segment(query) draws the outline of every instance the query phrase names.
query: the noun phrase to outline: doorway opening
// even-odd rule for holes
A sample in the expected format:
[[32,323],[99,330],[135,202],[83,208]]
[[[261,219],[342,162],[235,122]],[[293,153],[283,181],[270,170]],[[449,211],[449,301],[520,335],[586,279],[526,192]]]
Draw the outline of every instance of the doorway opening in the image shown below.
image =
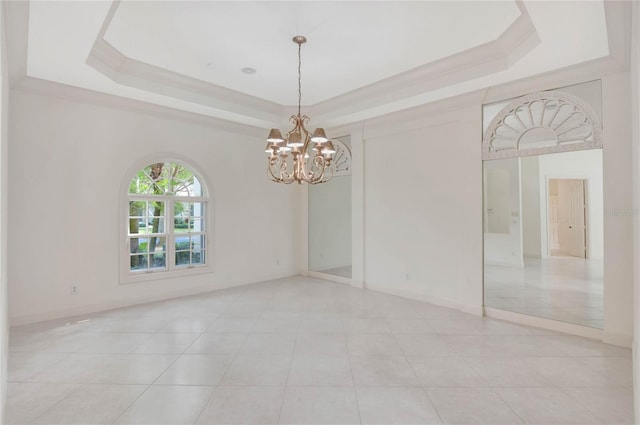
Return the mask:
[[550,178],[547,187],[549,212],[548,217],[549,256],[588,258],[588,226],[587,181],[583,179],[560,179]]

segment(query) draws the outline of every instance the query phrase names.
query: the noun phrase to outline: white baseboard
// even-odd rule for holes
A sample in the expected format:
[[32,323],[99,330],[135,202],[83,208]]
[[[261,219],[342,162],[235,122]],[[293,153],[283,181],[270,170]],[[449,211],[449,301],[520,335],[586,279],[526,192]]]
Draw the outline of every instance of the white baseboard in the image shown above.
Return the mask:
[[9,323],[11,327],[36,323],[45,321],[62,319],[80,315],[94,314],[110,310],[176,298],[196,295],[272,280],[295,276],[295,273],[282,274],[266,275],[262,277],[245,280],[231,281],[226,282],[213,286],[209,285],[177,290],[159,295],[150,295],[142,297],[135,297],[102,303],[96,303],[74,308],[57,310],[42,313],[16,316],[9,317]]
[[608,344],[620,346],[628,348],[632,348],[633,344],[633,337],[631,336],[619,334],[608,332],[605,330],[603,334],[602,341],[603,342]]
[[367,289],[389,294],[409,299],[420,301],[439,306],[455,309],[472,315],[481,316],[483,315],[483,310],[481,306],[475,306],[459,303],[459,302],[443,298],[431,296],[410,291],[407,291],[395,288],[389,288],[385,286],[377,285],[369,283],[365,283],[364,286]]
[[599,329],[587,327],[579,325],[557,321],[549,319],[531,316],[523,314],[486,307],[484,308],[485,316],[515,323],[539,328],[547,330],[575,335],[603,341],[603,331]]
[[352,279],[320,272],[312,271],[307,271],[304,275],[311,277],[317,278],[334,282],[339,283],[346,284],[352,286]]

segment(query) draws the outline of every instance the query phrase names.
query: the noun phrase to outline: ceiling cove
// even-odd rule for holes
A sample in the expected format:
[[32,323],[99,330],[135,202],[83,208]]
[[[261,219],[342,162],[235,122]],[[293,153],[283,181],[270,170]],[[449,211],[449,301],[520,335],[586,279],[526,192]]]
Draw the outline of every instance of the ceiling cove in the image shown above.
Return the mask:
[[[603,75],[621,67],[628,37],[628,4],[621,2],[543,2],[520,0],[500,2],[311,2],[135,2],[101,1],[79,2],[6,2],[10,76],[14,87],[43,91],[49,83],[52,93],[75,87],[73,96],[80,96],[82,92],[107,95],[262,129],[285,124],[296,98],[296,62],[292,34],[305,34],[310,40],[303,53],[303,109],[314,118],[314,126],[333,127],[381,116],[488,88],[496,88],[566,69],[573,74]],[[255,74],[244,74],[241,68],[255,68]],[[250,20],[243,9],[252,8]],[[257,20],[275,25],[256,25]]]
[[[349,110],[385,105],[422,92],[429,91],[506,69],[541,42],[529,15],[521,2],[516,2],[518,15],[496,38],[383,79],[318,102],[314,107],[321,115],[324,108],[335,114],[341,114]],[[254,122],[264,122],[265,126],[282,120],[285,105],[161,67],[126,55],[107,40],[107,35],[123,3],[114,0],[87,59],[87,64],[106,76],[116,83],[194,103],[248,117]],[[294,77],[286,82],[294,85]],[[287,43],[284,48],[294,51]],[[291,71],[296,72],[293,65]]]

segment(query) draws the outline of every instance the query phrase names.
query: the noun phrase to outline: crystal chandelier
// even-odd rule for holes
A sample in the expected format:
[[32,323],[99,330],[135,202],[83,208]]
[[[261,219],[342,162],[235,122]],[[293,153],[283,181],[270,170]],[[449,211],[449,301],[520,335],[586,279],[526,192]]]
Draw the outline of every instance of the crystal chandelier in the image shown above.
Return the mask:
[[310,120],[306,115],[301,115],[301,45],[307,41],[304,36],[295,36],[292,41],[298,45],[298,113],[289,118],[294,127],[283,137],[279,129],[271,129],[267,139],[268,143],[265,152],[269,154],[268,159],[268,174],[273,182],[289,184],[293,182],[315,184],[326,182],[332,178],[331,160],[336,151],[332,142],[327,138],[323,128],[317,128],[311,135],[305,126]]

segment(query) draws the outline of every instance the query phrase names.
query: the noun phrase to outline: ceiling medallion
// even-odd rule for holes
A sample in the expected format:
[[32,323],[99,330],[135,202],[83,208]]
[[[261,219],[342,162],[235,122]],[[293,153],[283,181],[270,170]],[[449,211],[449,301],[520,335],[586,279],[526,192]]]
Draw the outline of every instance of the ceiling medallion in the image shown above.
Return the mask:
[[269,154],[268,161],[268,174],[273,182],[289,184],[294,182],[314,184],[323,183],[329,181],[333,175],[331,164],[333,156],[336,152],[333,143],[327,138],[323,128],[317,128],[311,135],[305,126],[310,120],[306,115],[301,115],[301,45],[307,41],[304,36],[295,36],[292,41],[298,45],[298,113],[289,118],[294,127],[283,137],[279,129],[271,129],[267,139],[268,143],[265,152]]

